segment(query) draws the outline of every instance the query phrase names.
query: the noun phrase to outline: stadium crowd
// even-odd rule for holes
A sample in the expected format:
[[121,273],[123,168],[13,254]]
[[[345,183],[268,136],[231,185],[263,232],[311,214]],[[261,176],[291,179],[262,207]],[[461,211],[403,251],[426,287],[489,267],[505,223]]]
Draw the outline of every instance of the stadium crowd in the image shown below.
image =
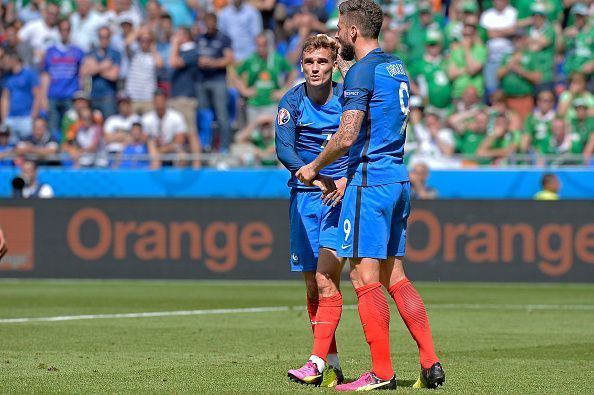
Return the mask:
[[[299,60],[302,42],[313,33],[335,34],[338,7],[334,0],[78,0],[72,1],[14,0],[2,2],[0,29],[1,96],[0,105],[0,166],[14,166],[32,158],[42,165],[117,167],[126,168],[173,166],[257,165],[277,166],[274,150],[274,129],[278,102],[287,89],[302,81]],[[463,0],[443,1],[390,0],[380,2],[385,13],[380,39],[383,50],[403,58],[411,78],[410,115],[406,149],[409,163],[422,162],[431,168],[485,165],[593,165],[594,133],[594,1],[565,0]]]

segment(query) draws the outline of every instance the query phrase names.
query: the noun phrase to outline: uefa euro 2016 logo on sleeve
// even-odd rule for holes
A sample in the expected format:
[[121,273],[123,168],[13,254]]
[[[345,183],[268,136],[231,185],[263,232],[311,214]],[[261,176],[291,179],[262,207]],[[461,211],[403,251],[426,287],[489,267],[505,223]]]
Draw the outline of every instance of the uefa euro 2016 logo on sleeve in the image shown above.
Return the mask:
[[280,108],[278,112],[277,119],[278,126],[286,124],[290,119],[291,118],[290,114],[287,109],[283,108]]

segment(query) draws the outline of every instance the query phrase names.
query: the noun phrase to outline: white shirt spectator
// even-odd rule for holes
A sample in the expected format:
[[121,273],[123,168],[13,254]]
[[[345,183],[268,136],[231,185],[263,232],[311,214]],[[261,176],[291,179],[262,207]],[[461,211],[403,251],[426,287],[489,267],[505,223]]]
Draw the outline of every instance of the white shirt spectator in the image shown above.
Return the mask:
[[[105,121],[104,128],[104,134],[109,135],[113,134],[117,132],[121,132],[129,134],[133,124],[136,123],[141,123],[142,121],[141,117],[137,114],[133,114],[128,117],[125,117],[119,114],[114,114],[116,115],[111,116]],[[124,149],[124,144],[120,142],[113,142],[106,145],[107,151],[111,153],[116,152],[120,152]]]
[[161,146],[167,145],[172,143],[177,135],[186,133],[188,129],[185,121],[183,115],[179,112],[168,107],[162,119],[160,118],[154,110],[144,115],[142,119],[143,128],[148,136],[157,140]]
[[29,198],[33,197],[40,198],[54,198],[54,192],[51,186],[47,184],[40,183],[36,183],[32,185],[23,188],[22,195],[23,198]]
[[60,36],[57,27],[49,27],[42,18],[27,23],[19,30],[18,35],[19,40],[28,43],[33,48],[35,55],[35,62],[38,63],[46,49],[55,44],[60,42]]
[[81,48],[85,53],[90,51],[93,45],[98,45],[98,37],[97,33],[99,28],[105,24],[105,20],[101,13],[94,10],[90,10],[86,18],[83,19],[79,13],[74,13],[70,16],[71,28],[71,34],[70,38],[72,43],[73,44]]
[[419,161],[426,163],[431,168],[446,168],[459,167],[459,163],[442,150],[437,140],[443,145],[447,145],[450,147],[455,147],[455,139],[452,130],[447,128],[441,128],[437,134],[437,138],[434,138],[431,133],[424,124],[419,124],[412,127],[416,144],[416,148],[411,158],[411,165]]
[[262,20],[260,12],[250,4],[242,3],[239,8],[232,4],[229,5],[222,10],[219,15],[218,24],[219,29],[231,39],[232,47],[236,61],[241,62],[255,52],[256,48],[255,41],[257,36],[262,30]]
[[[496,8],[492,8],[484,12],[481,16],[480,25],[488,31],[495,29],[505,29],[514,27],[517,22],[517,10],[513,7],[508,5],[501,13]],[[487,41],[487,47],[489,54],[489,60],[494,61],[499,61],[507,54],[513,52],[514,48],[511,39],[501,37],[499,38],[492,38]]]

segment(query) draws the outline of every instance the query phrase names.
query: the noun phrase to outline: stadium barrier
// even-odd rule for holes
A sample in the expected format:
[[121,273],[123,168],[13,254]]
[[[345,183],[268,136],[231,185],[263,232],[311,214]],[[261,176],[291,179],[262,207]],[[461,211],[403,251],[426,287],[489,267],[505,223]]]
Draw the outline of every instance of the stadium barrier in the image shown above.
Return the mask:
[[[286,185],[290,174],[285,170],[274,168],[262,168],[221,170],[205,168],[199,170],[171,168],[156,170],[90,169],[70,169],[46,167],[39,170],[39,179],[52,186],[57,197],[66,198],[79,197],[88,198],[121,197],[232,198],[289,198],[289,190]],[[594,168],[562,168],[548,169],[536,168],[494,169],[482,169],[432,170],[428,184],[437,190],[440,198],[459,199],[530,199],[541,188],[540,181],[543,174],[547,172],[555,173],[561,181],[561,197],[565,199],[594,199]],[[19,173],[14,169],[0,169],[0,197],[11,197],[11,180]]]
[[[299,279],[300,275],[289,273],[288,200],[232,200],[144,199],[58,200],[0,200],[0,223],[8,237],[10,251],[0,264],[0,278],[138,278],[198,279]],[[591,202],[579,201],[540,202],[526,201],[452,201],[415,201],[408,231],[407,270],[409,277],[416,280],[453,281],[594,282],[594,220]]]

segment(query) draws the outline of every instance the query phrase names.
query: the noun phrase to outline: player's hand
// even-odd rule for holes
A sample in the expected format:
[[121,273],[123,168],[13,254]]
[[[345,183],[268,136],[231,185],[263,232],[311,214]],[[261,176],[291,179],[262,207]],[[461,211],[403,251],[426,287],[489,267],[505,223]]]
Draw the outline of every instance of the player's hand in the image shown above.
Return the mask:
[[320,175],[319,175],[312,181],[312,185],[318,187],[322,192],[323,196],[325,196],[332,193],[337,188],[334,181],[331,177]]
[[298,179],[300,181],[305,184],[305,185],[310,186],[312,185],[312,181],[316,178],[317,174],[317,173],[310,164],[309,164],[302,167],[297,171],[295,175]]
[[0,227],[0,259],[2,259],[2,258],[7,252],[8,251],[5,239],[2,229]]
[[334,182],[336,187],[336,189],[326,194],[323,193],[323,204],[327,205],[331,205],[332,207],[336,207],[343,199],[347,183],[347,179],[344,177],[339,179]]

